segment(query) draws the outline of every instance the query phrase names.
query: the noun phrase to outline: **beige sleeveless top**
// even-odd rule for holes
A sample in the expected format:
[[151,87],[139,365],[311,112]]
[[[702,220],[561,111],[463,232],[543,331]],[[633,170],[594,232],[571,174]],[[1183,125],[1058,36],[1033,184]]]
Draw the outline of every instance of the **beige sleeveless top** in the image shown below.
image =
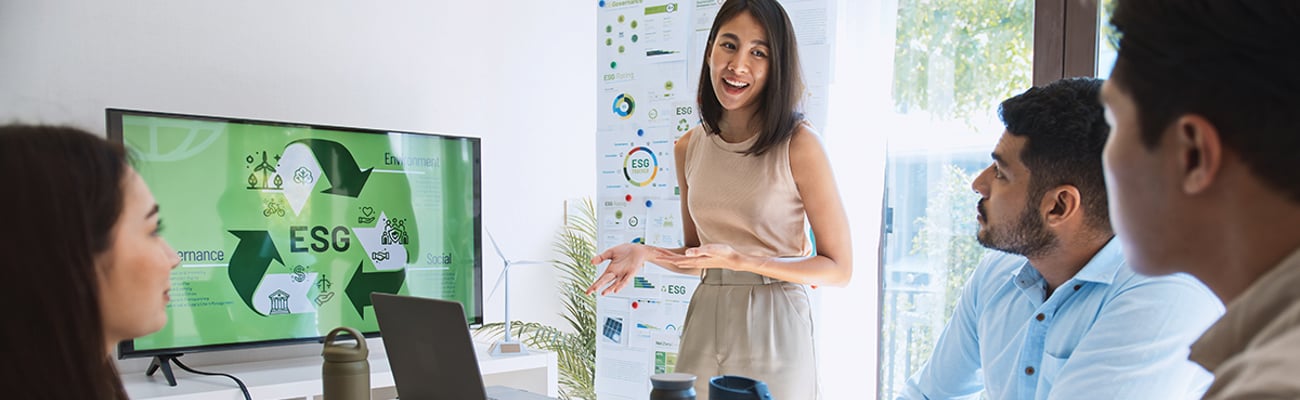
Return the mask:
[[698,125],[691,134],[685,161],[685,178],[687,182],[689,212],[695,224],[701,244],[726,244],[743,254],[768,257],[795,257],[811,255],[811,244],[807,235],[805,210],[791,171],[789,159],[789,139],[778,144],[760,156],[744,155],[757,139],[758,134],[740,143],[727,143],[718,135],[711,135]]

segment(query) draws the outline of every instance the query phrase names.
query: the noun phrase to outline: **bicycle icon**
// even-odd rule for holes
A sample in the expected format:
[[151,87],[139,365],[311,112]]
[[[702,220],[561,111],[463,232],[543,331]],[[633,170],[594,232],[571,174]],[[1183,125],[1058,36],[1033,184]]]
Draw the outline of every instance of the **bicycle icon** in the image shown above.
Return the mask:
[[266,203],[266,207],[263,212],[264,217],[269,217],[272,215],[277,215],[281,217],[285,217],[286,213],[282,205],[278,202],[274,200],[268,200]]

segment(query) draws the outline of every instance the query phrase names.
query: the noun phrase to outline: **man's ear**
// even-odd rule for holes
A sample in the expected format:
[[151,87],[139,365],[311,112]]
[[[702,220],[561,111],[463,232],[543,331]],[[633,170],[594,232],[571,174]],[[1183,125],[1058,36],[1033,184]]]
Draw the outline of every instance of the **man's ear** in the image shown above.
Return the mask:
[[1040,204],[1040,212],[1043,216],[1045,224],[1049,226],[1057,226],[1069,220],[1080,216],[1082,211],[1082,200],[1078,188],[1072,185],[1062,185],[1054,188],[1050,189],[1043,194]]
[[1173,150],[1177,153],[1178,170],[1182,189],[1185,194],[1195,194],[1204,193],[1213,183],[1222,166],[1223,145],[1217,128],[1204,117],[1194,114],[1188,114],[1180,117],[1171,125],[1175,132],[1173,136]]

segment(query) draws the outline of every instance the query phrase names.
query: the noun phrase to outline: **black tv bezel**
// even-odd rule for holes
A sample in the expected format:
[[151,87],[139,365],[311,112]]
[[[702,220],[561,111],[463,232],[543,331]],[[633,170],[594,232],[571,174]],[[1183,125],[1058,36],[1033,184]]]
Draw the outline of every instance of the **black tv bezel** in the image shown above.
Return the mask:
[[[398,134],[408,134],[471,141],[473,149],[473,223],[475,232],[474,243],[474,290],[475,314],[468,324],[471,327],[483,325],[482,236],[482,192],[481,181],[482,171],[481,138],[475,137],[401,130],[385,130],[369,128],[335,126],[329,125],[215,116],[114,108],[106,108],[107,139],[125,147],[122,126],[122,117],[129,115],[134,116],[157,117],[285,127],[329,130],[383,135]],[[141,350],[135,350],[133,338],[118,343],[118,359],[139,358],[199,352],[249,349],[324,341],[324,336],[319,336],[234,343]],[[361,333],[367,338],[380,337],[378,329]]]

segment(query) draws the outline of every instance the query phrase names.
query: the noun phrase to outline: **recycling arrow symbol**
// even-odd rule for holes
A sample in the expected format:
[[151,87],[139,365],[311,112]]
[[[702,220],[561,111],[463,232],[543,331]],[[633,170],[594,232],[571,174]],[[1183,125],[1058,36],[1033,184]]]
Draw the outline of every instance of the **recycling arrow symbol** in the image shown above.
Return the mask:
[[357,313],[364,319],[364,308],[371,305],[370,293],[375,292],[397,294],[404,282],[406,272],[402,270],[383,272],[362,272],[364,261],[361,261],[358,265],[345,289],[345,292],[356,309]]
[[300,143],[306,145],[316,157],[324,174],[330,181],[331,187],[320,193],[354,197],[358,197],[374,168],[361,170],[354,158],[344,145],[334,141],[319,139],[299,139],[285,146]]
[[[227,269],[231,283],[239,296],[249,308],[260,315],[267,316],[256,309],[253,303],[254,293],[273,261],[284,263],[267,231],[228,231],[240,240],[231,257],[231,261]],[[369,295],[373,292],[398,293],[405,280],[405,270],[381,272],[363,272],[364,260],[358,265],[344,291],[360,316],[364,317],[364,307],[372,305]]]
[[272,261],[277,261],[284,265],[271,237],[267,231],[228,231],[239,239],[239,243],[231,256],[231,260],[227,269],[230,280],[237,293],[250,309],[259,314],[265,316],[253,306],[253,296],[255,291],[270,265]]

